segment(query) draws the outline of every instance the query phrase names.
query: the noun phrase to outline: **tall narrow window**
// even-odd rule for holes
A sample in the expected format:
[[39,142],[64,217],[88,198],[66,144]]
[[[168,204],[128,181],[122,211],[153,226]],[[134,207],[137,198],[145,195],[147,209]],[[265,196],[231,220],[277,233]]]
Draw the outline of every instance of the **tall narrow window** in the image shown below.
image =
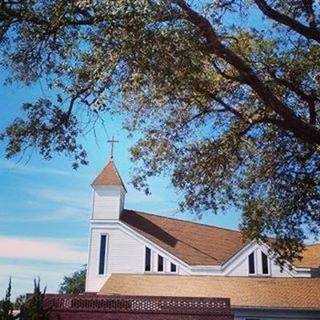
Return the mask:
[[172,263],[170,265],[170,271],[172,272],[176,272],[177,270],[176,264]]
[[264,275],[268,275],[269,273],[268,257],[267,256],[264,252],[261,252],[262,260],[262,272]]
[[160,255],[158,255],[158,270],[159,272],[163,272],[164,268],[164,261],[162,256]]
[[147,247],[145,249],[145,271],[151,271],[151,249]]
[[255,261],[254,252],[253,252],[249,255],[248,262],[249,270],[249,274],[255,274]]
[[100,247],[99,264],[99,275],[101,275],[105,274],[106,268],[105,263],[106,265],[106,252],[107,240],[107,236],[105,235],[101,235],[100,240]]

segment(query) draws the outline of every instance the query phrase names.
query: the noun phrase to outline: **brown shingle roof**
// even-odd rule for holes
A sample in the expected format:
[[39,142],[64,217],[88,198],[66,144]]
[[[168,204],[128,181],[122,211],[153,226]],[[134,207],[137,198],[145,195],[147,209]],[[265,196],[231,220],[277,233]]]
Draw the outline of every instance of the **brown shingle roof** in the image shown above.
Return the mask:
[[[130,210],[124,210],[121,215],[120,220],[145,237],[161,247],[181,260],[192,266],[200,265],[205,266],[212,265],[221,265],[233,256],[242,248],[247,244],[243,239],[240,231],[232,230],[186,221],[146,213]],[[320,244],[307,246],[303,254],[303,259],[294,263],[295,267],[316,268],[320,266]]]
[[112,274],[98,294],[109,295],[170,296],[187,297],[213,297],[230,298],[232,307],[249,308],[300,309],[316,310],[320,310],[320,279],[312,278],[266,278],[232,277],[198,276],[146,275]]
[[219,265],[226,261],[245,245],[240,232],[226,229],[169,218],[159,216],[125,209],[120,218],[120,220],[128,225],[136,231],[189,265]]
[[309,245],[308,245],[303,253],[303,255],[302,260],[298,260],[294,262],[295,267],[315,268],[319,268],[320,266],[320,243],[317,244]]
[[92,186],[108,186],[106,185],[122,186],[125,190],[125,187],[120,175],[113,161],[111,159],[106,166],[104,168],[94,180],[92,183]]

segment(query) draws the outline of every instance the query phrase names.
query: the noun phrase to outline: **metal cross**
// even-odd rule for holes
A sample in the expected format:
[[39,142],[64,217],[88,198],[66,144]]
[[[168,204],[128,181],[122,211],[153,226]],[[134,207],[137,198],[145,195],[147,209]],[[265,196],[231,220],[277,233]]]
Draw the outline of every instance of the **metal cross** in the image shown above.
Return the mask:
[[114,139],[114,135],[111,140],[106,140],[108,141],[106,142],[111,144],[110,157],[112,159],[113,159],[113,155],[114,143],[118,143],[119,141]]

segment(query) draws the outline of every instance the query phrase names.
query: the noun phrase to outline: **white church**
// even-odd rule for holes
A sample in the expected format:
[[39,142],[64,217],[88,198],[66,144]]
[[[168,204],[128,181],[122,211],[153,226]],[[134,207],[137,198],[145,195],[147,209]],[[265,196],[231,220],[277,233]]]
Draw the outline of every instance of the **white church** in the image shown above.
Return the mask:
[[126,188],[112,158],[92,183],[93,193],[93,208],[90,223],[90,238],[87,275],[86,280],[86,292],[107,295],[170,296],[191,297],[222,297],[230,298],[232,308],[236,319],[320,319],[320,279],[319,275],[320,259],[320,244],[307,246],[302,259],[292,264],[288,264],[282,269],[276,264],[267,244],[259,244],[255,242],[243,241],[239,231],[231,230],[132,210],[125,208]]

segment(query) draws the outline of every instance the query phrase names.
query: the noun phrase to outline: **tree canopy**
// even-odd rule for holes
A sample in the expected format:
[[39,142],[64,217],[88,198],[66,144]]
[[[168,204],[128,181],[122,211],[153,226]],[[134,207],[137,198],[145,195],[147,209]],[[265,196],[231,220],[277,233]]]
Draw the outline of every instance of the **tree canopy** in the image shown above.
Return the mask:
[[10,278],[8,286],[6,290],[5,298],[0,301],[0,320],[30,320],[37,319],[48,320],[51,309],[50,311],[45,305],[44,301],[45,297],[46,289],[41,290],[40,279],[34,279],[34,293],[27,298],[27,295],[21,295],[17,298],[15,303],[11,302],[11,297],[12,283]]
[[265,241],[272,235],[272,245],[280,261],[297,259],[307,237],[319,235],[320,217],[320,138],[319,109],[320,53],[319,2],[312,0],[216,0],[212,1],[160,0],[19,0],[1,0],[0,20],[1,64],[11,71],[7,82],[18,81],[28,86],[40,79],[45,79],[48,87],[56,95],[51,99],[41,97],[36,101],[26,101],[23,107],[24,114],[13,121],[2,133],[2,138],[7,144],[6,155],[11,158],[27,149],[36,147],[46,160],[56,153],[63,153],[73,158],[75,167],[88,162],[86,152],[77,137],[110,112],[126,114],[125,128],[132,132],[138,131],[142,137],[132,149],[132,158],[137,164],[136,174],[133,178],[134,186],[148,190],[147,178],[165,172],[171,175],[173,184],[185,195],[180,207],[196,212],[226,210],[233,204],[243,210],[242,230],[248,238]]
[[3,320],[14,320],[18,318],[14,315],[14,305],[11,301],[11,297],[12,283],[10,278],[8,286],[6,290],[5,298],[1,300],[0,301],[0,319]]
[[60,285],[59,293],[62,294],[75,294],[84,293],[85,291],[86,268],[87,267],[84,267],[80,270],[75,272],[70,276],[65,276],[61,284]]

